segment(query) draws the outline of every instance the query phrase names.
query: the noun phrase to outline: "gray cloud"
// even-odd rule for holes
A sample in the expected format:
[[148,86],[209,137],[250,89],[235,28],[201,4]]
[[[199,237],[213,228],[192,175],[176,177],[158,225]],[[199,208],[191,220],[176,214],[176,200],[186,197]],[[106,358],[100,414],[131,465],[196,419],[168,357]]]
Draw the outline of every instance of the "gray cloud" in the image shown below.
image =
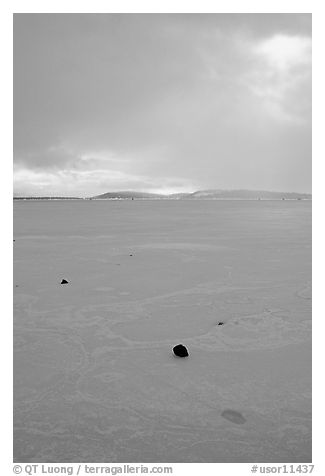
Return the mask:
[[74,192],[84,194],[127,188],[165,190],[213,187],[311,191],[311,67],[310,62],[311,14],[232,14],[120,15],[14,14],[14,136],[15,190],[34,193],[47,186],[56,193]]

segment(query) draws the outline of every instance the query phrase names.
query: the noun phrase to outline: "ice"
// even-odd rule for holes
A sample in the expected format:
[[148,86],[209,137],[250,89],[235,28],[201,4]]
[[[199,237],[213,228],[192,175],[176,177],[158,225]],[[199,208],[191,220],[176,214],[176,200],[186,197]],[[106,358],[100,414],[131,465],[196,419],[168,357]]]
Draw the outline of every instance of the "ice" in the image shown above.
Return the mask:
[[[134,201],[32,201],[14,203],[14,461],[21,462],[311,462],[311,203],[302,201]],[[171,349],[180,342],[187,347],[190,355],[187,359],[176,358]],[[60,285],[63,278],[69,283]]]

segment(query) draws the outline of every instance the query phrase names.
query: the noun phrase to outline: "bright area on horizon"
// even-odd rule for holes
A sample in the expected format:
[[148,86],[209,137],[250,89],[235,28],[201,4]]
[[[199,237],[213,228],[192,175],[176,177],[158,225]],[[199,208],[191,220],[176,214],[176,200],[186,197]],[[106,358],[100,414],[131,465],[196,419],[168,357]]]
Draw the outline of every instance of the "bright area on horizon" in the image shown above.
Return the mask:
[[14,14],[14,194],[19,195],[36,195],[91,196],[111,191],[128,190],[163,193],[184,192],[206,189],[251,189],[311,193],[311,14]]

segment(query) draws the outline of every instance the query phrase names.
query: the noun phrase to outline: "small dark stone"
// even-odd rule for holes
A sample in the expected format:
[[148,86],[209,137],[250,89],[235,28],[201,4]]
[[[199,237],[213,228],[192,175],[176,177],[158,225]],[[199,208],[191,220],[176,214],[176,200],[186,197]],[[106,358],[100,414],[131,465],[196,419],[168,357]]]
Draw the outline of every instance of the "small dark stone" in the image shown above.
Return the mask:
[[68,281],[64,279],[62,279],[61,284],[68,284]]
[[220,321],[219,321],[217,325],[219,326],[224,325],[224,322]]
[[181,357],[185,357],[189,356],[189,354],[187,348],[181,344],[180,344],[173,347],[173,351],[176,356]]
[[134,255],[132,254],[128,255],[131,257]]
[[13,239],[13,243],[14,242],[17,240]]

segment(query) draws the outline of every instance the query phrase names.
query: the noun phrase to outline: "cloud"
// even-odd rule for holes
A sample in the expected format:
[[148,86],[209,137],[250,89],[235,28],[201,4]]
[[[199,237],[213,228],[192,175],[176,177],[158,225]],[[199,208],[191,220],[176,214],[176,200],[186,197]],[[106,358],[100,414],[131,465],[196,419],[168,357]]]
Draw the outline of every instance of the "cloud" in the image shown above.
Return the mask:
[[[45,190],[47,186],[55,193],[93,194],[130,187],[145,190],[169,190],[213,187],[220,188],[242,188],[299,189],[308,191],[310,187],[310,130],[311,118],[310,15],[274,14],[131,15],[19,15],[14,18],[14,150],[16,189]],[[264,173],[275,168],[279,170],[278,174]],[[290,171],[295,160],[299,166]]]
[[282,34],[277,34],[269,38],[262,41],[255,47],[255,53],[265,59],[271,66],[280,71],[287,71],[299,65],[310,65],[311,61],[311,39],[308,37],[294,36],[290,36]]
[[106,168],[102,169],[97,168],[93,170],[83,170],[61,169],[57,171],[50,170],[46,171],[42,170],[33,170],[19,167],[15,169],[14,180],[14,192],[18,194],[45,195],[52,194],[61,195],[68,195],[75,194],[79,196],[95,195],[100,189],[106,191],[110,189],[118,190],[126,184],[132,188],[144,185],[148,185],[143,177],[134,176]]
[[251,51],[254,67],[244,76],[244,81],[254,95],[261,99],[261,103],[268,114],[275,119],[284,122],[300,124],[310,122],[311,108],[311,38],[303,36],[292,36],[281,34],[277,34],[251,45]]
[[[79,161],[75,167],[68,166],[69,164],[62,165],[58,167],[44,168],[38,167],[34,168],[28,167],[22,164],[15,164],[14,169],[14,193],[18,195],[30,195],[34,196],[49,195],[60,195],[65,196],[74,195],[82,197],[91,196],[109,191],[130,190],[146,191],[165,194],[177,192],[194,191],[196,188],[193,181],[186,179],[164,176],[162,175],[155,179],[151,176],[147,176],[123,171],[116,168],[110,168],[111,162],[107,161],[101,157],[97,158],[93,156],[80,157]],[[116,166],[121,162],[116,161]]]

